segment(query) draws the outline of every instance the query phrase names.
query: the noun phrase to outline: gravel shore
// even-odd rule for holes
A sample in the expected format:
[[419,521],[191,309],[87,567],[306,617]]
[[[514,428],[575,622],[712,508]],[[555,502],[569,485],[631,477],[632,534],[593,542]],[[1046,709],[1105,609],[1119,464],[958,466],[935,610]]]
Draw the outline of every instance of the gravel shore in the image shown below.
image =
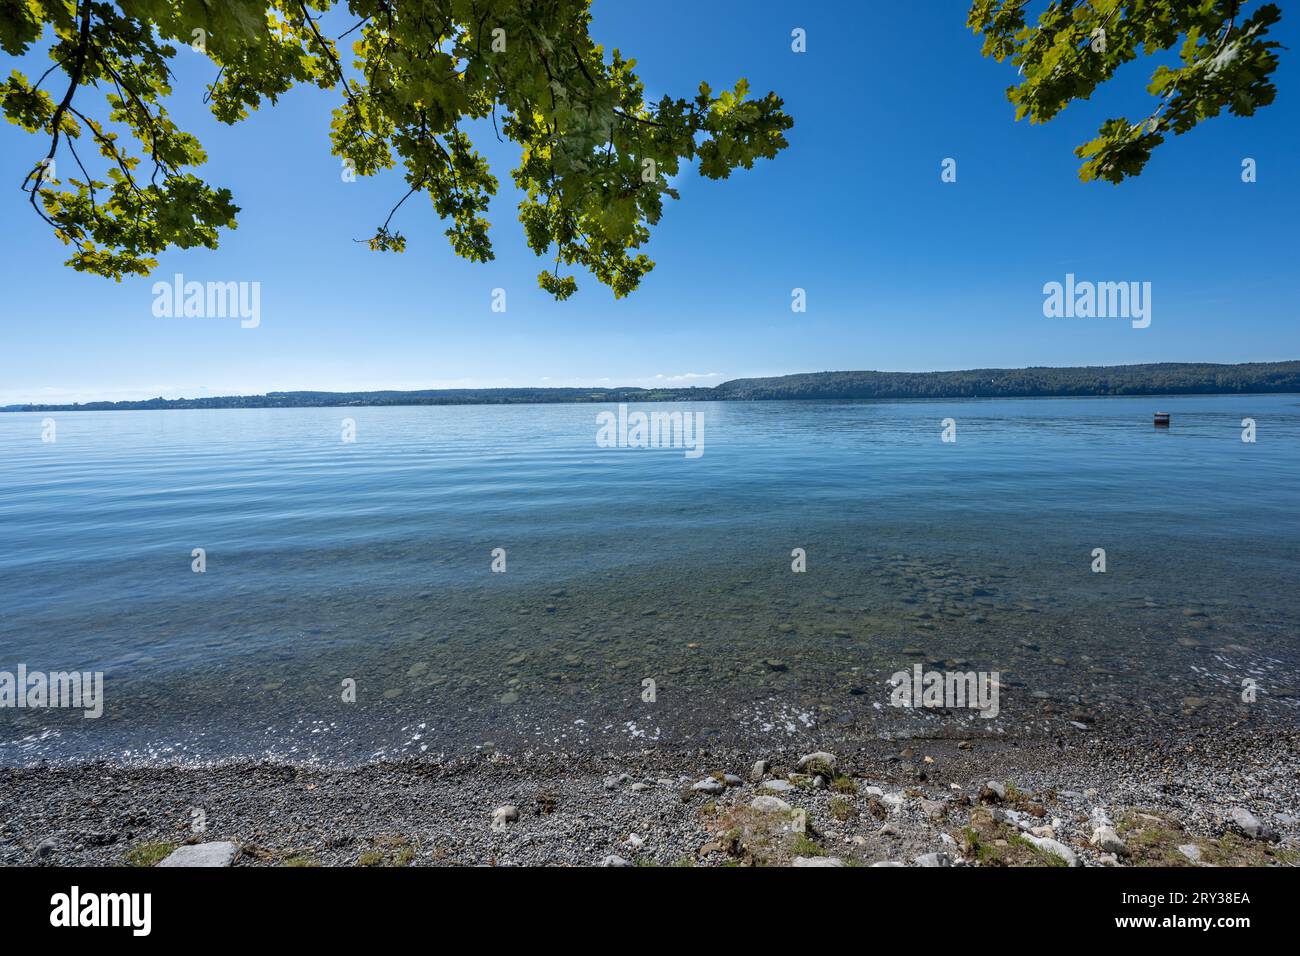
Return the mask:
[[7,865],[154,865],[180,845],[230,840],[238,849],[234,865],[980,865],[1294,865],[1300,861],[1300,752],[1296,732],[1229,729],[1165,739],[1020,747],[1007,740],[870,740],[835,752],[641,751],[599,754],[551,752],[494,754],[442,762],[415,759],[343,768],[244,762],[191,766],[60,765],[0,770],[0,863]]

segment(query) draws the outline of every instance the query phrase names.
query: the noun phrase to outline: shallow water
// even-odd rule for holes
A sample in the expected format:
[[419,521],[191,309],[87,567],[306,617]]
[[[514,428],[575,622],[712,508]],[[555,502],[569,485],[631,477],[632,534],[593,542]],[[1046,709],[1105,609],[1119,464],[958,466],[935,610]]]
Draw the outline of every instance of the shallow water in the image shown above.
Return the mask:
[[[704,455],[688,460],[681,449],[597,448],[597,404],[0,414],[0,670],[104,671],[105,711],[97,721],[68,711],[0,709],[0,764],[67,758],[177,760],[256,755],[345,761],[481,748],[700,746],[716,742],[823,741],[836,734],[1101,734],[1257,717],[1295,722],[1300,610],[1300,395],[904,402],[707,403],[653,407],[704,414]],[[1000,714],[891,708],[888,675],[913,665],[1000,674]],[[1241,441],[1243,417],[1258,421],[1258,442]],[[941,419],[956,419],[957,442],[941,442]],[[806,549],[807,572],[791,572],[792,548]],[[341,442],[341,419],[356,419],[356,442]],[[491,572],[492,549],[506,549],[507,572]],[[42,419],[56,419],[57,442],[42,442]],[[206,549],[206,572],[191,571],[192,549]],[[1173,412],[1172,428],[1152,428],[1155,410]],[[1106,573],[1092,572],[1094,548],[1106,549]],[[1259,686],[1254,702],[1241,699],[1244,678]],[[343,681],[356,681],[356,702],[343,701]],[[655,701],[643,701],[644,679],[655,681]]]

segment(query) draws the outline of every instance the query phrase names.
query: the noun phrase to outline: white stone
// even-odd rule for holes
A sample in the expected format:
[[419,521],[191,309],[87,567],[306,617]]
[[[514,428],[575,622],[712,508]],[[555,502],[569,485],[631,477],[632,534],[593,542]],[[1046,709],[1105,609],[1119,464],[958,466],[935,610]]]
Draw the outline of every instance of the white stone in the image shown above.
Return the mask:
[[509,824],[516,822],[519,818],[519,810],[513,805],[504,805],[494,810],[492,814],[492,830],[504,831]]
[[156,865],[162,867],[226,867],[231,865],[238,853],[238,847],[232,842],[210,842],[201,844],[181,846]]
[[1251,838],[1274,841],[1278,838],[1276,832],[1266,826],[1247,810],[1241,807],[1233,807],[1230,812],[1230,818],[1233,824],[1243,833]]
[[1122,854],[1126,852],[1126,845],[1111,826],[1099,825],[1094,831],[1090,839],[1090,843],[1107,853]]
[[1081,866],[1079,859],[1071,849],[1058,841],[1048,838],[1041,838],[1030,835],[1022,835],[1024,839],[1041,850],[1052,854],[1066,862],[1069,867]]
[[924,867],[947,867],[951,866],[951,859],[946,852],[932,852],[916,857],[913,861],[917,866]]
[[1198,863],[1202,861],[1202,851],[1196,844],[1186,844],[1178,846],[1178,851],[1190,861]]

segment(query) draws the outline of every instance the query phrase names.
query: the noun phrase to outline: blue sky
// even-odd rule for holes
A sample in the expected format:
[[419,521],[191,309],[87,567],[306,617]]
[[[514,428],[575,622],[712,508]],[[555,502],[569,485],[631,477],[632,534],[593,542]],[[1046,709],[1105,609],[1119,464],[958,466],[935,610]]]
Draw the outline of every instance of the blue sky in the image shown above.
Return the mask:
[[[514,145],[476,135],[503,185],[490,213],[497,260],[483,266],[454,256],[427,202],[411,197],[393,223],[409,237],[404,255],[372,253],[352,239],[369,235],[405,190],[396,173],[346,184],[328,147],[327,122],[338,95],[302,88],[232,128],[215,122],[199,101],[213,66],[182,49],[173,112],[208,148],[207,179],[230,187],[243,211],[217,251],[168,252],[154,277],[113,282],[62,267],[65,251],[14,188],[5,201],[0,247],[4,286],[0,404],[249,393],[279,390],[574,385],[714,384],[730,378],[834,369],[910,370],[1173,361],[1268,361],[1300,358],[1295,224],[1300,218],[1296,52],[1282,51],[1278,100],[1249,120],[1223,116],[1161,146],[1142,177],[1119,186],[1079,183],[1074,149],[1111,115],[1146,116],[1151,62],[1130,63],[1092,102],[1074,104],[1045,127],[1015,122],[1004,92],[1015,72],[980,56],[961,2],[798,4],[744,0],[642,4],[595,0],[593,33],[598,41],[634,56],[649,93],[690,95],[702,79],[718,89],[746,76],[755,92],[778,91],[795,120],[788,151],[722,183],[684,174],[647,251],[658,265],[634,296],[620,301],[582,272],[576,297],[557,304],[535,286],[542,263],[525,247],[508,172],[518,158]],[[1121,320],[1044,318],[1042,286],[1069,272],[1084,280],[1152,282],[1152,324],[1145,330]],[[188,280],[261,282],[261,325],[153,316],[151,284],[179,272]],[[15,127],[0,129],[0,175],[16,187],[45,146]],[[1298,51],[1295,11],[1288,11],[1276,38]],[[1241,183],[1242,157],[1258,161],[1258,183]],[[793,287],[807,289],[808,312],[790,312]],[[807,30],[808,52],[790,51],[793,27]],[[940,163],[956,158],[958,182],[940,182]],[[490,311],[492,289],[507,290],[507,313]],[[23,68],[44,71],[43,53]]]

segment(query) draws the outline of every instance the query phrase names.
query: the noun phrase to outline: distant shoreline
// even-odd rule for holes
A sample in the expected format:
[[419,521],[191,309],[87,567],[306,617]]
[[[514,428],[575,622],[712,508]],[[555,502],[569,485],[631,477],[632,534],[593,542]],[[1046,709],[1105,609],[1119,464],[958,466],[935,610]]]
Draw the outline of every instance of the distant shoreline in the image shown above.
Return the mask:
[[29,403],[0,406],[0,412],[104,411],[121,410],[543,404],[690,401],[867,400],[1063,397],[1121,397],[1238,394],[1300,393],[1300,360],[1270,363],[1160,363],[1135,365],[913,372],[849,371],[804,373],[775,377],[730,380],[713,387],[659,388],[515,388],[400,390],[341,392],[312,391],[270,392],[263,395],[53,404]]

